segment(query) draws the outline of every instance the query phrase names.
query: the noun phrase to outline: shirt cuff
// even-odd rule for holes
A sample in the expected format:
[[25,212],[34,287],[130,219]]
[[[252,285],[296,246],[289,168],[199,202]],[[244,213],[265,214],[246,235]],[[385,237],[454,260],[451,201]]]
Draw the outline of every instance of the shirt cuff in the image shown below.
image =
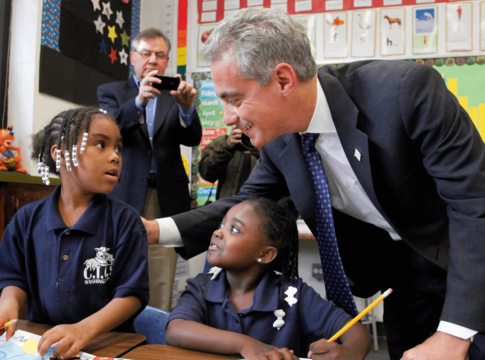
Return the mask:
[[159,240],[158,244],[167,247],[185,247],[182,240],[181,235],[174,221],[171,217],[165,217],[167,218],[155,219],[158,223],[159,227]]
[[144,107],[139,103],[138,96],[136,96],[135,100],[135,104],[137,109],[142,112],[144,111]]
[[185,110],[179,105],[180,116],[185,125],[184,127],[190,126],[192,122],[194,111],[195,110],[194,106],[186,110]]
[[439,327],[438,327],[437,331],[443,332],[456,337],[463,339],[468,339],[478,333],[478,332],[459,325],[458,325],[444,321],[440,321]]

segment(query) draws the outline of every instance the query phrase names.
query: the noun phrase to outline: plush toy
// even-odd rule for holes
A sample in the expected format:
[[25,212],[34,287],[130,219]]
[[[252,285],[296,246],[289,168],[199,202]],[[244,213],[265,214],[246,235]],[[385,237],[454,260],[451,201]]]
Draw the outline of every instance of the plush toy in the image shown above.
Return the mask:
[[[0,130],[0,171],[15,171],[25,173],[27,173],[27,170],[22,168],[20,163],[21,159],[21,151],[19,147],[15,147],[11,146],[14,138],[13,126],[10,126],[6,129]],[[15,157],[11,150],[16,151],[17,155]]]

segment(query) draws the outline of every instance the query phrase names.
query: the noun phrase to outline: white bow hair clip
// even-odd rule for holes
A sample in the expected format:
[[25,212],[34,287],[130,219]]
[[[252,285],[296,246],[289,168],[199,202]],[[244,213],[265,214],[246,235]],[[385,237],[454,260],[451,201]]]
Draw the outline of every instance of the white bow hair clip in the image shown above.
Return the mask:
[[279,330],[285,324],[285,320],[284,322],[283,318],[285,316],[285,312],[281,309],[279,309],[274,311],[274,314],[277,318],[275,322],[273,323],[273,327],[278,329],[276,330]]
[[223,269],[219,267],[213,266],[215,267],[210,268],[208,272],[209,274],[213,274],[213,276],[211,277],[211,281],[212,280],[216,279],[219,274],[220,274]]

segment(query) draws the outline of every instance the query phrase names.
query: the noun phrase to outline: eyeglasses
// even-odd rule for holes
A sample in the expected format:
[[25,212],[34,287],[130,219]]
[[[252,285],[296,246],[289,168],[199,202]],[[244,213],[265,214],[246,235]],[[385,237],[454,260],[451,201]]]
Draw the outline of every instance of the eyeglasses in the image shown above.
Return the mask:
[[156,58],[157,61],[163,61],[167,59],[168,59],[168,54],[162,53],[164,52],[155,53],[147,51],[142,51],[134,50],[134,52],[137,52],[143,59],[147,59],[151,57],[154,54]]

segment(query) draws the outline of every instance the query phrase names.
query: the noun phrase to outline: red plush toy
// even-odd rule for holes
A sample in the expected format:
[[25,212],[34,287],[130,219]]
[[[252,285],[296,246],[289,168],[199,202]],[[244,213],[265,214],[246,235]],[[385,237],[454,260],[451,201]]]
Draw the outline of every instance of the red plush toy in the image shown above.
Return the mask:
[[[11,146],[14,138],[13,126],[10,126],[6,129],[0,130],[0,171],[15,171],[25,173],[27,173],[27,170],[22,168],[20,163],[21,159],[21,151],[19,147],[15,147]],[[17,155],[15,157],[11,150],[16,151]]]

